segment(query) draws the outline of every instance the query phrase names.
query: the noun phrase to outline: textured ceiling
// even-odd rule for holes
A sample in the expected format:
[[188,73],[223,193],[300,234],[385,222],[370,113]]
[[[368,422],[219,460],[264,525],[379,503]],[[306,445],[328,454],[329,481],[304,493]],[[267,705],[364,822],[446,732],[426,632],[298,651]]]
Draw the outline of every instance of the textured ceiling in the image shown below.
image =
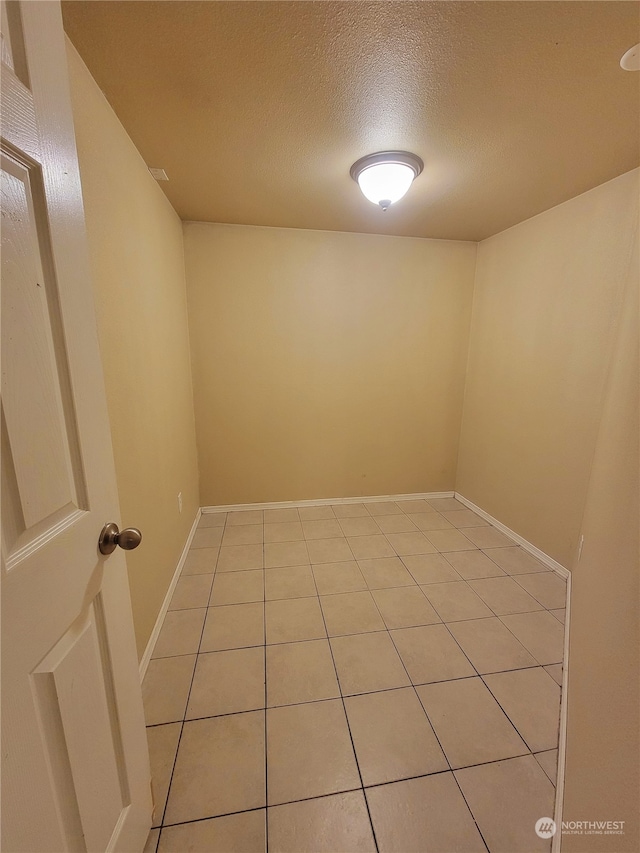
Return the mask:
[[[66,30],[149,166],[165,168],[170,182],[161,185],[182,219],[474,240],[482,239],[639,165],[639,75],[619,69],[621,55],[640,39],[638,2],[167,2],[64,2],[62,3]],[[350,165],[362,155],[389,148],[411,150],[422,157],[426,168],[403,201],[385,213],[366,201],[349,175]]]

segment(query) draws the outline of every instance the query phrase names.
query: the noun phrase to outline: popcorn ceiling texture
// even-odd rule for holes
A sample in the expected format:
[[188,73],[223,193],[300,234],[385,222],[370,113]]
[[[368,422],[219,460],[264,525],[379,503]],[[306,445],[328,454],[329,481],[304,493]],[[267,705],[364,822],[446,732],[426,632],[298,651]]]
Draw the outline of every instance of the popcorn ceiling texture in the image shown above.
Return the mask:
[[[182,219],[480,241],[639,165],[638,76],[619,69],[620,56],[638,40],[638,4],[619,2],[490,3],[284,2],[63,2],[66,30],[149,166],[165,168],[170,180],[161,186]],[[352,163],[365,154],[390,148],[412,150],[425,160],[425,170],[401,204],[383,214],[363,198],[348,172]]]

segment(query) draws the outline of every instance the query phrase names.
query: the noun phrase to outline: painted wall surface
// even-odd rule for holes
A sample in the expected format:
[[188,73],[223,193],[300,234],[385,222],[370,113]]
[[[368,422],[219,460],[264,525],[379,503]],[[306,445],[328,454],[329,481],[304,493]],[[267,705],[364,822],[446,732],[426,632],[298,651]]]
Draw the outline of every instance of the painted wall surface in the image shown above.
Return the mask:
[[605,382],[636,225],[638,201],[638,170],[634,170],[479,244],[456,490],[568,568],[576,551],[602,409]]
[[271,228],[185,223],[184,230],[202,505],[434,491],[454,488],[476,248],[472,243]]
[[617,853],[640,850],[639,715],[640,632],[638,623],[639,581],[639,400],[639,263],[636,219],[636,242],[629,273],[595,454],[582,529],[584,543],[581,558],[572,570],[572,611],[570,627],[567,752],[564,820],[625,820],[624,836],[567,836],[563,843],[563,851],[579,853]]
[[[198,483],[181,222],[150,174],[145,164],[75,50],[68,44],[69,72],[100,341],[112,435],[122,524],[141,528],[144,540],[137,550],[127,554],[135,629],[139,655],[144,651],[198,507]],[[177,493],[183,495],[183,512],[178,512]]]

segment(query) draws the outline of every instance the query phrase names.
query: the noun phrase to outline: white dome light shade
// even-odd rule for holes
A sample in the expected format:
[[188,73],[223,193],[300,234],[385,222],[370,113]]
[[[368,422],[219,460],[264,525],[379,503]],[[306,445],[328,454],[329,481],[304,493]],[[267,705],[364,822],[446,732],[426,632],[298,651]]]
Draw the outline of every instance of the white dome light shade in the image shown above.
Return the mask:
[[401,199],[406,193],[412,184],[415,174],[412,168],[403,164],[389,163],[382,163],[371,166],[360,173],[357,180],[363,194],[372,203],[383,206],[382,202],[386,200],[387,206]]
[[637,44],[629,49],[623,56],[620,62],[620,65],[623,70],[630,71],[636,71],[640,70],[640,44]]
[[351,167],[351,175],[358,183],[363,194],[368,200],[386,210],[392,204],[398,201],[406,194],[415,178],[422,171],[423,165],[421,158],[407,152],[382,152],[361,158]]

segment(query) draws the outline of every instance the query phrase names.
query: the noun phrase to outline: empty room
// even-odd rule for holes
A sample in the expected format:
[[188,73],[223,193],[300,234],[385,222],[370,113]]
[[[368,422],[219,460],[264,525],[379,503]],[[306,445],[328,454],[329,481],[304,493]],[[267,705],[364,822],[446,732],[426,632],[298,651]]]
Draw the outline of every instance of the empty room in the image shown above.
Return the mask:
[[2,759],[2,851],[17,853],[624,853],[640,849],[639,721],[639,394],[640,4],[636,2],[414,2],[199,0],[2,0]]

